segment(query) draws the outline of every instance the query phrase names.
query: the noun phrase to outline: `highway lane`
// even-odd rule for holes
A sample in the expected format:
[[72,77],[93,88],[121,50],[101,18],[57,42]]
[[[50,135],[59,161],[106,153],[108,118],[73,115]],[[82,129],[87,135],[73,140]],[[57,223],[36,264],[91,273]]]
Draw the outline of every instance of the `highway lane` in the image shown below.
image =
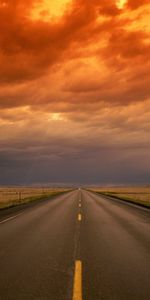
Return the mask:
[[83,219],[81,229],[81,258],[83,266],[83,299],[88,300],[97,300],[101,299],[106,300],[146,300],[150,299],[150,212],[145,209],[139,208],[125,204],[120,201],[110,200],[98,195],[84,191],[82,191],[82,211]]
[[150,300],[150,213],[148,210],[128,205],[116,200],[109,200],[90,192],[82,190],[78,190],[59,196],[52,200],[44,202],[23,211],[17,217],[7,220],[0,224],[0,300],[35,300],[33,299],[50,300]]
[[70,300],[72,296],[75,256],[75,250],[77,222],[78,202],[78,192],[76,191],[59,196],[54,199],[26,210],[20,215],[1,224],[0,225],[0,300],[23,300],[38,299],[45,300],[49,299],[56,300]]

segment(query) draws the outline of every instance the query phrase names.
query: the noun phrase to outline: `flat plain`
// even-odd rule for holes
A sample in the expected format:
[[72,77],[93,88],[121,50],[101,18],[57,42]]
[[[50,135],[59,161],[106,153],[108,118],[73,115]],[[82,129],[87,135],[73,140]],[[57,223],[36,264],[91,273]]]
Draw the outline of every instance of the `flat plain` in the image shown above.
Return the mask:
[[147,207],[150,207],[150,186],[128,186],[122,187],[122,186],[120,187],[95,187],[90,190],[92,190],[103,195],[109,196],[127,201],[143,205]]
[[68,189],[60,188],[54,188],[34,187],[29,187],[23,186],[25,187],[20,186],[22,187],[0,187],[0,209],[18,205],[24,203],[30,202],[31,201],[35,201],[40,199],[44,199],[50,196],[57,195],[60,193],[64,192]]

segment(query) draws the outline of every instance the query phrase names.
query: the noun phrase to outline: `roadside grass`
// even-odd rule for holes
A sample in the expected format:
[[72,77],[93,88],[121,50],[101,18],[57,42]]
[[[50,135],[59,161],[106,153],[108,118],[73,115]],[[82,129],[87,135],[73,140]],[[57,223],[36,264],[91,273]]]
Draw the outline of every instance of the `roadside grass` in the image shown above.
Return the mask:
[[26,203],[32,202],[49,199],[50,198],[53,196],[59,195],[64,193],[70,191],[69,189],[55,188],[57,189],[47,189],[33,188],[35,189],[29,188],[11,188],[7,187],[9,188],[0,188],[0,210],[16,206],[23,204],[28,204]]
[[129,202],[140,205],[145,207],[150,208],[150,187],[111,187],[106,188],[95,188],[91,190],[102,195],[107,196],[121,200],[128,202]]

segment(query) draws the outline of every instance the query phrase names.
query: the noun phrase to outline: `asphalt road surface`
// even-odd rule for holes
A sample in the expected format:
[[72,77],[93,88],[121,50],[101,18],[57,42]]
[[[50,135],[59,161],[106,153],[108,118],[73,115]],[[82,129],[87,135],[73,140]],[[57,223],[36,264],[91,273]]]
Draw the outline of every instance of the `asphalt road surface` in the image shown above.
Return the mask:
[[0,216],[0,300],[30,300],[34,299],[47,300],[150,300],[150,210],[127,204],[118,200],[110,199],[82,190],[76,190],[30,207],[24,210],[16,211],[12,214]]

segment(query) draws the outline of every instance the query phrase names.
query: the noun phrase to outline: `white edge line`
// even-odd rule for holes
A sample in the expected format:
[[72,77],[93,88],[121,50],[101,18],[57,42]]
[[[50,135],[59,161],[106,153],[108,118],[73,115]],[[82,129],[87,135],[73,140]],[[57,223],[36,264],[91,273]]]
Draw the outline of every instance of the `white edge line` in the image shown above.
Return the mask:
[[149,207],[145,207],[134,202],[129,202],[125,200],[117,198],[111,197],[112,196],[103,195],[96,193],[97,195],[110,200],[113,200],[119,203],[119,202],[129,206],[137,208],[144,211],[149,211]]
[[0,224],[6,223],[7,222],[18,217],[19,216],[23,214],[23,213],[24,212],[20,213],[14,216],[8,218],[2,221],[0,221]]

